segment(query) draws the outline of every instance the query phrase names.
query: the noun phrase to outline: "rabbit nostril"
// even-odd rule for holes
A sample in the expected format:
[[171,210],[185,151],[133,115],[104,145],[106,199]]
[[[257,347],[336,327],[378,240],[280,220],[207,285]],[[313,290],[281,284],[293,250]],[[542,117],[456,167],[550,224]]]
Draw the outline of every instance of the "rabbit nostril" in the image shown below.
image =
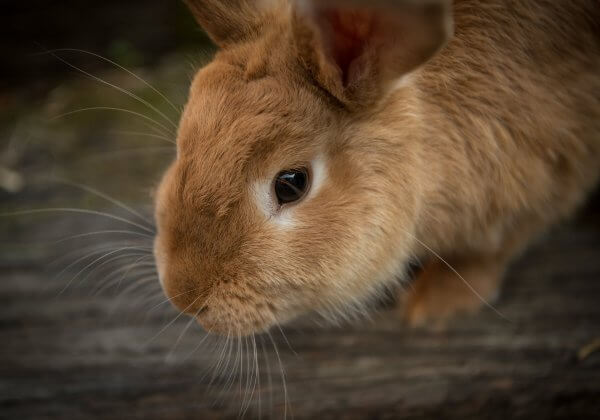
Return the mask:
[[204,313],[208,311],[208,307],[206,306],[204,306],[198,310],[196,314],[197,315],[203,314]]

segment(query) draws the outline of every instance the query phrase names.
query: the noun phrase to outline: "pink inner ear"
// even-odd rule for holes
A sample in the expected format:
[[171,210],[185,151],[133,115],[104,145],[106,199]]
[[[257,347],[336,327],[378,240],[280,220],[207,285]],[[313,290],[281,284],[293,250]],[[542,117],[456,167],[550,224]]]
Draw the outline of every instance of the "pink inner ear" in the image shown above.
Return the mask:
[[348,85],[352,63],[362,55],[367,44],[372,35],[374,15],[364,10],[352,9],[324,9],[320,11],[320,17],[329,30],[324,33],[329,35],[329,45],[333,60],[341,70],[343,77],[343,82],[346,87]]

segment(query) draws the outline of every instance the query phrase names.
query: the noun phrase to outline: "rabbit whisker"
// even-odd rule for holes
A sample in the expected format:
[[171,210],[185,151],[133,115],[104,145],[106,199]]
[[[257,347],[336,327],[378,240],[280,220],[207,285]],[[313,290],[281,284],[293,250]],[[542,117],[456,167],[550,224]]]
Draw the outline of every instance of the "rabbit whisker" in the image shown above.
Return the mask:
[[[55,265],[66,257],[70,258],[72,254],[76,254],[79,252],[85,252],[87,253],[73,261],[62,269],[54,278],[57,279],[59,278],[67,271],[72,267],[76,266],[80,262],[93,257],[101,253],[105,252],[109,250],[114,250],[118,248],[114,246],[122,242],[112,242],[103,246],[99,246],[95,245],[81,249],[76,250],[68,253],[64,256],[59,258],[49,265]],[[91,253],[87,251],[92,249]]]
[[273,346],[278,362],[281,375],[282,383],[284,394],[284,419],[288,418],[287,417],[288,403],[289,405],[287,389],[285,371],[281,359],[276,343],[271,334],[267,330],[267,334]]
[[76,52],[90,55],[100,59],[111,64],[116,67],[124,71],[142,83],[153,91],[161,97],[176,113],[180,113],[180,111],[168,98],[168,97],[140,76],[114,61],[96,53],[95,53],[81,49],[71,48],[62,48],[58,49],[54,49],[45,51],[39,54],[50,54],[60,52]]
[[167,324],[157,333],[146,343],[145,343],[144,347],[147,347],[169,327],[175,322],[190,308],[203,296],[200,294],[186,307],[184,311],[181,311]]
[[[75,274],[58,294],[58,296],[62,295],[68,288],[82,273],[95,264],[110,256],[123,251],[128,250],[136,251],[141,248],[135,247],[123,247],[112,251],[108,252],[97,258],[90,263],[85,266]],[[129,256],[129,254],[125,254],[118,257],[124,257]],[[88,274],[84,279],[84,280],[89,276],[89,272]],[[105,261],[103,264],[107,262]]]
[[73,235],[62,238],[53,242],[53,244],[57,244],[68,241],[80,238],[99,235],[112,234],[132,235],[137,236],[141,236],[149,238],[153,238],[153,236],[144,233],[126,230],[104,230],[100,231],[95,231],[78,234]]
[[415,236],[406,230],[402,229],[406,234],[410,236],[421,245],[430,252],[452,271],[465,285],[483,304],[489,308],[494,312],[501,318],[508,322],[513,322],[508,318],[493,305],[486,300],[461,274],[436,252],[430,247],[420,240]]
[[43,208],[24,210],[5,213],[0,213],[0,217],[5,217],[40,214],[57,212],[74,213],[99,216],[118,221],[134,226],[153,235],[155,234],[154,230],[125,218],[119,216],[104,212],[94,210],[63,207],[57,207],[55,208]]
[[145,222],[151,227],[153,227],[153,223],[140,213],[116,198],[112,197],[107,194],[96,189],[92,187],[82,184],[66,180],[58,180],[60,183],[77,188],[101,198],[113,204],[135,216]]
[[165,152],[173,152],[176,150],[172,147],[166,146],[155,146],[151,147],[146,147],[123,149],[123,150],[108,152],[97,153],[92,157],[81,159],[76,163],[81,164],[97,161],[100,161],[108,159],[112,159],[122,157],[135,156],[141,154],[146,154]]
[[100,83],[110,87],[126,95],[135,100],[157,114],[167,122],[175,129],[177,129],[177,125],[173,121],[173,120],[149,102],[130,91],[107,81],[84,70],[74,65],[58,55],[53,52],[47,52],[51,55],[71,68],[96,81]]
[[176,142],[168,137],[158,134],[148,133],[144,132],[130,131],[117,130],[110,133],[121,135],[136,136],[154,138],[163,140],[172,144],[176,144]]
[[119,112],[135,116],[144,120],[152,123],[157,129],[160,128],[163,135],[170,135],[174,134],[171,130],[159,122],[148,116],[144,114],[134,111],[127,109],[115,107],[101,106],[97,106],[95,107],[87,107],[74,110],[63,113],[53,117],[49,120],[52,121],[84,112],[93,111],[110,111]]
[[178,297],[198,290],[202,288],[203,287],[197,287],[178,294],[163,300],[154,306],[150,308],[148,312],[149,312],[164,304],[165,304]]
[[165,357],[168,361],[172,358],[177,347],[180,342],[187,331],[196,320],[196,318],[205,307],[205,305],[202,305],[196,312],[193,316],[191,316],[189,320],[179,335],[169,351]]

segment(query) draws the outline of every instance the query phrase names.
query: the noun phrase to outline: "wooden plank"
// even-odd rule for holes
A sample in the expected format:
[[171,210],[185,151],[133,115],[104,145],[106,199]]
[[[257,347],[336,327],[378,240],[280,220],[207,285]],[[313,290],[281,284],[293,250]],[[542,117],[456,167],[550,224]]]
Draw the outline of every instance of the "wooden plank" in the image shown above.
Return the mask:
[[[438,418],[592,418],[600,413],[600,352],[579,360],[577,351],[600,336],[600,226],[594,207],[575,221],[551,233],[512,268],[497,308],[509,318],[509,323],[487,309],[473,317],[458,319],[445,329],[405,329],[393,311],[380,311],[371,320],[341,327],[319,327],[306,318],[271,334],[286,372],[284,390],[278,357],[268,336],[257,338],[260,378],[255,383],[253,351],[236,359],[238,342],[227,348],[223,339],[208,337],[194,325],[186,330],[188,320],[181,317],[160,332],[177,314],[165,304],[147,311],[161,299],[157,283],[147,282],[146,289],[132,290],[119,301],[115,289],[95,295],[90,294],[101,278],[92,276],[60,293],[76,268],[55,279],[40,259],[40,251],[16,262],[4,253],[1,260],[0,305],[0,358],[0,417],[9,419],[70,418],[198,419],[235,418],[243,411],[245,418],[311,418],[338,419],[387,418],[419,419]],[[30,224],[21,238],[32,238],[46,225],[42,221]],[[75,218],[56,221],[61,231],[77,231]],[[65,244],[62,249],[52,248],[53,254],[64,254],[72,245]],[[157,292],[153,301],[142,299],[143,292]],[[211,370],[225,354],[231,356],[216,368],[216,375]],[[91,231],[105,227],[86,224]],[[242,340],[239,344],[243,350],[249,344]]]

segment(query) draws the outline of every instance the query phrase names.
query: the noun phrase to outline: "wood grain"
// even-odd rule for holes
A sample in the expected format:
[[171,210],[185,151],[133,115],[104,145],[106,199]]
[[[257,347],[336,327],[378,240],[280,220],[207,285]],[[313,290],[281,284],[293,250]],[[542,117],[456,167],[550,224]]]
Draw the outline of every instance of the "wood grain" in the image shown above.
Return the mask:
[[[575,221],[558,228],[536,245],[511,269],[497,307],[511,322],[505,321],[488,309],[475,316],[457,320],[445,329],[405,329],[393,311],[380,311],[369,321],[338,327],[319,327],[309,319],[271,333],[286,373],[285,393],[278,358],[269,337],[257,337],[259,375],[248,410],[240,408],[255,380],[247,375],[254,361],[253,357],[234,359],[235,346],[216,376],[209,371],[222,354],[229,354],[223,340],[209,337],[197,347],[204,334],[193,324],[177,342],[188,321],[182,316],[156,336],[177,314],[165,305],[147,311],[160,300],[144,301],[141,288],[120,296],[114,288],[92,296],[102,273],[78,280],[62,294],[58,294],[73,273],[68,271],[58,278],[45,262],[73,249],[73,244],[30,247],[29,253],[4,249],[0,258],[0,419],[195,419],[250,418],[343,419],[465,419],[600,418],[600,352],[591,352],[581,361],[577,351],[600,337],[600,228],[598,206],[593,206]],[[63,217],[28,223],[12,233],[23,243],[34,241],[42,231],[74,232],[107,228],[106,223]],[[231,383],[229,374],[242,363],[245,373]]]

